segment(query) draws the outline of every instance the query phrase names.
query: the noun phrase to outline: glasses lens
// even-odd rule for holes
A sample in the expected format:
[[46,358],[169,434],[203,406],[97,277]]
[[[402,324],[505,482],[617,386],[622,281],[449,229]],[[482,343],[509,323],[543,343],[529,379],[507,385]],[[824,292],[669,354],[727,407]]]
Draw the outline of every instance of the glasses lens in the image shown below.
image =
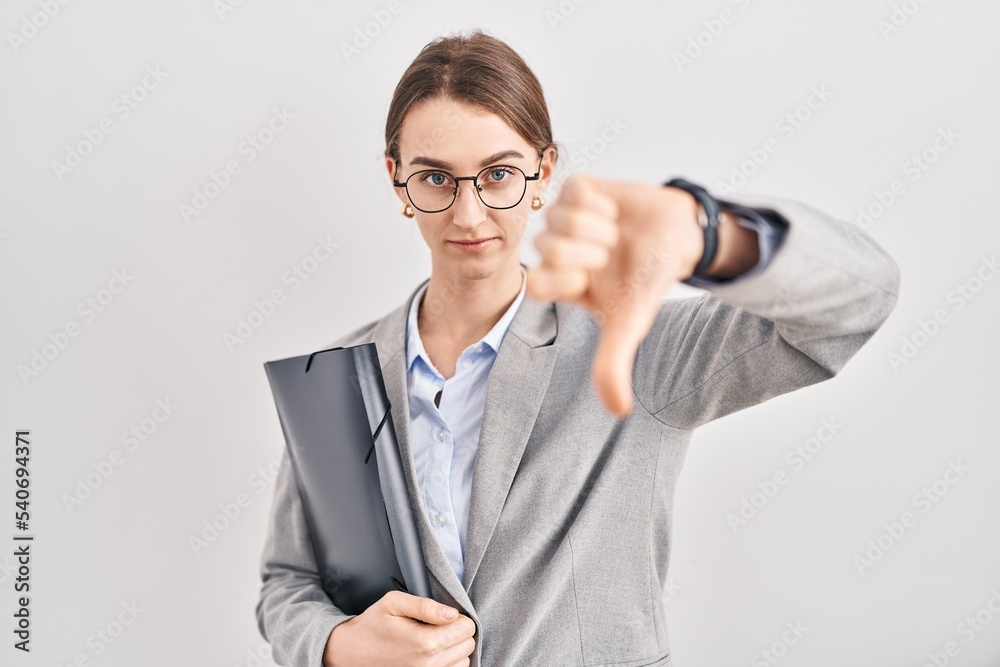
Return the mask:
[[407,194],[415,207],[423,211],[434,212],[448,208],[455,199],[456,183],[453,177],[446,172],[436,171],[420,171],[410,176],[406,183]]
[[484,204],[490,207],[499,209],[510,208],[517,205],[522,199],[526,189],[526,182],[525,175],[519,168],[508,166],[490,166],[478,174],[477,181],[480,187],[480,196]]

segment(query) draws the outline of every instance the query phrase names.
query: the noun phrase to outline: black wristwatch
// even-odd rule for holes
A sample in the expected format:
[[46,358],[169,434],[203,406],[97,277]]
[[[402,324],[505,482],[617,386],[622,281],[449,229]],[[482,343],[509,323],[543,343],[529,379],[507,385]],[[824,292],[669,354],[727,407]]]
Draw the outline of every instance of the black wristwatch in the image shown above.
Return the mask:
[[692,273],[692,277],[709,278],[708,269],[715,257],[718,246],[718,229],[720,222],[719,215],[722,209],[720,202],[710,195],[705,188],[682,178],[675,178],[663,184],[666,186],[679,188],[691,194],[699,204],[699,222],[703,230],[704,238],[704,248],[702,256]]

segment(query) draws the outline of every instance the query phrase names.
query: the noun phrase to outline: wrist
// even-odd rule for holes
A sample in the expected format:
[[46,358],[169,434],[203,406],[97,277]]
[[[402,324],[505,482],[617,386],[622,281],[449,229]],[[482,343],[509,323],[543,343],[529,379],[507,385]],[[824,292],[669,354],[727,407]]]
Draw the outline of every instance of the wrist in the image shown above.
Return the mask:
[[740,224],[738,216],[727,208],[726,204],[714,198],[704,187],[681,178],[674,178],[664,184],[665,190],[685,193],[690,212],[683,215],[700,228],[702,243],[698,244],[700,252],[690,265],[685,263],[687,279],[693,277],[712,280],[723,280],[737,277],[754,267],[759,262],[759,240],[755,231]]
[[354,619],[352,618],[337,624],[328,636],[324,650],[323,661],[323,667],[342,667],[339,657],[340,652],[337,646],[342,640],[344,635],[350,628],[342,629]]
[[700,245],[701,253],[695,262],[685,274],[688,277],[706,278],[710,277],[708,272],[717,255],[719,242],[718,229],[720,224],[721,204],[702,186],[682,178],[675,178],[663,184],[669,189],[676,190],[686,193],[691,199],[695,214],[695,221],[700,229],[702,241]]
[[660,187],[663,203],[657,210],[662,217],[664,226],[671,226],[670,243],[672,254],[676,259],[677,271],[681,279],[689,277],[694,271],[704,254],[704,233],[699,220],[699,205],[697,199],[688,191],[673,187]]
[[720,214],[720,222],[718,230],[718,248],[715,256],[707,271],[707,276],[714,279],[729,279],[739,276],[754,267],[759,262],[759,241],[755,231],[740,224],[737,215],[729,211],[723,210]]

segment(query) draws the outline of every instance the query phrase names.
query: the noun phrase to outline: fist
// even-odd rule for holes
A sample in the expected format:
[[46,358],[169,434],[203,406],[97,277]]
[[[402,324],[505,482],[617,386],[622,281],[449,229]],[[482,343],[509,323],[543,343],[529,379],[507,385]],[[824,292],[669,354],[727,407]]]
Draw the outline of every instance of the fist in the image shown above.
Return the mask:
[[601,401],[610,413],[625,418],[634,408],[631,375],[638,347],[649,331],[665,295],[673,284],[690,276],[703,252],[703,233],[698,222],[698,206],[692,195],[676,188],[608,181],[575,175],[566,180],[558,198],[546,212],[546,227],[537,236],[534,243],[541,256],[540,264],[528,270],[526,296],[540,301],[567,300],[585,307],[602,327],[592,371],[592,378]]

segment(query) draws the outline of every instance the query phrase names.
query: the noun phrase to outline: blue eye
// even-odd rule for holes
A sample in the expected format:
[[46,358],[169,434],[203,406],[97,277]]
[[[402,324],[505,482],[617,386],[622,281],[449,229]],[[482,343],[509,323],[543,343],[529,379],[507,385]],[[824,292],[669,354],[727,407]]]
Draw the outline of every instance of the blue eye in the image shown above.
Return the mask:
[[490,179],[495,182],[500,182],[504,180],[510,173],[507,169],[502,168],[498,168],[491,171],[489,175]]
[[450,176],[448,174],[441,172],[432,172],[427,174],[422,178],[423,182],[432,187],[438,187],[447,186],[451,180]]

